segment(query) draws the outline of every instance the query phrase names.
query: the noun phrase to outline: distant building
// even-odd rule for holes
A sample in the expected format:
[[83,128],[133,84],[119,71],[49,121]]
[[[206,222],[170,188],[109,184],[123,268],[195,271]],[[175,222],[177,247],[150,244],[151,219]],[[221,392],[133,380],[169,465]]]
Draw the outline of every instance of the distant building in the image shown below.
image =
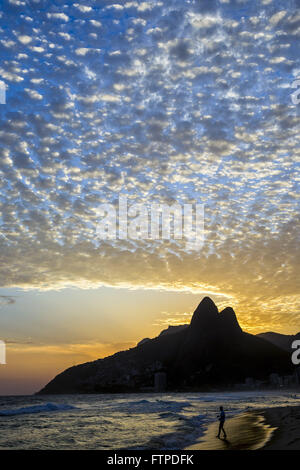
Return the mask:
[[247,388],[254,388],[255,386],[255,382],[253,378],[251,377],[247,377],[245,380],[245,384]]
[[262,380],[255,380],[254,385],[256,389],[260,389],[264,388],[267,384],[267,382]]
[[159,392],[164,391],[166,390],[167,382],[167,376],[165,372],[156,372],[154,375],[154,386],[155,392]]
[[288,375],[283,377],[283,383],[285,387],[289,387],[290,386],[295,385],[297,384],[296,379],[294,375]]
[[280,374],[275,373],[271,373],[269,376],[269,382],[271,386],[276,387],[280,387],[282,384],[282,378],[278,375]]
[[300,384],[300,366],[298,366],[295,370],[294,374],[295,380],[297,384]]

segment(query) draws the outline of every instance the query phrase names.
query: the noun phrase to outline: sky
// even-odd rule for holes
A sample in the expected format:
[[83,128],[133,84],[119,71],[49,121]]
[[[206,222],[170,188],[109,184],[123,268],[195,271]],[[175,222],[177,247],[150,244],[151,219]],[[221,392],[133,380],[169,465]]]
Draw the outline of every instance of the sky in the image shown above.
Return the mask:
[[[0,337],[7,344],[7,365],[0,364],[0,394],[25,394],[37,391],[59,372],[74,364],[96,359],[133,346],[144,337],[153,337],[170,324],[185,324],[204,295],[211,295],[220,310],[228,304],[234,308],[242,327],[251,334],[271,330],[293,335],[300,330],[299,251],[299,106],[292,98],[296,79],[300,79],[299,48],[300,17],[298,0],[211,0],[125,1],[87,0],[82,2],[33,0],[2,0],[0,7],[0,85],[5,88],[6,102],[0,105]],[[204,245],[197,250],[189,251],[184,240],[119,239],[103,241],[97,237],[100,204],[111,204],[117,208],[119,196],[126,196],[130,204],[202,204],[204,208]]]

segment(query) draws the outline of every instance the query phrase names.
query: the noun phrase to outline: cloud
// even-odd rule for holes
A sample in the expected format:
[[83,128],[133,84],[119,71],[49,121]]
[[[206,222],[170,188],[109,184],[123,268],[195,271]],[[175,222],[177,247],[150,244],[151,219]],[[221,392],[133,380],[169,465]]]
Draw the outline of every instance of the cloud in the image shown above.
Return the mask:
[[22,36],[18,36],[18,40],[23,44],[25,45],[29,44],[32,40],[33,39],[29,36],[25,35],[20,35]]
[[83,13],[87,13],[91,11],[92,9],[92,7],[86,5],[74,4],[74,7],[81,11]]
[[[214,292],[225,295],[240,311],[245,325],[266,325],[269,311],[274,325],[285,322],[287,313],[291,322],[299,321],[297,272],[299,263],[299,209],[296,160],[299,154],[298,110],[291,102],[289,86],[296,76],[297,52],[296,36],[299,27],[294,0],[287,13],[284,1],[243,2],[243,11],[235,8],[237,2],[211,2],[191,3],[174,0],[171,4],[163,2],[140,2],[85,4],[66,2],[64,8],[44,10],[39,3],[32,9],[27,4],[19,8],[4,4],[0,78],[7,86],[7,104],[0,107],[0,166],[2,173],[0,207],[1,255],[0,278],[2,286],[47,289],[69,285],[92,287],[100,285]],[[119,240],[96,243],[97,209],[102,202],[115,204],[120,193],[129,195],[129,202],[188,203],[192,201],[205,204],[205,244],[201,251],[190,254],[182,241]]]
[[26,93],[30,96],[29,97],[35,100],[40,100],[44,97],[43,96],[34,90],[26,88],[25,89]]
[[280,11],[271,16],[270,21],[270,23],[273,25],[271,26],[276,26],[285,16],[287,13],[287,12],[283,10],[284,11]]
[[47,17],[50,19],[55,19],[60,20],[66,22],[70,21],[69,20],[69,18],[66,14],[62,13],[47,13]]
[[11,305],[15,303],[16,301],[14,297],[4,295],[0,295],[0,307],[3,306],[7,305]]

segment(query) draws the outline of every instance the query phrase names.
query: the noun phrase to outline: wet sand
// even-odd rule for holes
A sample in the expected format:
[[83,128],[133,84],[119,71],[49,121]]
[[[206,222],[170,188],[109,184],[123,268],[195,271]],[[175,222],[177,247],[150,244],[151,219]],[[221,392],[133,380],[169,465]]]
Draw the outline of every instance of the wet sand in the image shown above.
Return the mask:
[[209,425],[205,433],[197,443],[186,448],[189,450],[254,450],[263,447],[268,441],[273,430],[264,423],[264,418],[260,413],[246,412],[226,420],[224,427],[227,435],[227,439],[216,437],[218,432],[219,423],[217,421]]
[[289,407],[282,407],[266,409],[263,413],[267,423],[276,428],[270,439],[263,448],[265,450],[300,450],[300,406],[291,406]]
[[218,421],[209,425],[205,433],[196,444],[185,448],[191,450],[274,450],[300,450],[300,407],[296,407],[282,407],[246,412],[229,419],[225,423],[225,430],[227,435],[227,439],[216,437],[218,432]]

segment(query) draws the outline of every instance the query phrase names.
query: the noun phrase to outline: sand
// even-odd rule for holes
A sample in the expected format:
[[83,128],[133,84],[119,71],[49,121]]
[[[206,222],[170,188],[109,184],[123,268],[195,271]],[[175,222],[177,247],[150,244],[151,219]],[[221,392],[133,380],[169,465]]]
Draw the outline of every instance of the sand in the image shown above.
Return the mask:
[[263,411],[263,415],[267,423],[276,429],[272,434],[271,439],[267,442],[263,448],[265,450],[300,450],[300,406],[292,406],[288,407],[280,407],[267,409]]
[[289,450],[300,450],[300,406],[294,407],[281,407],[245,412],[227,420],[224,427],[228,437],[219,439],[216,436],[218,432],[218,422],[210,424],[204,434],[197,443],[186,448],[188,450]]

